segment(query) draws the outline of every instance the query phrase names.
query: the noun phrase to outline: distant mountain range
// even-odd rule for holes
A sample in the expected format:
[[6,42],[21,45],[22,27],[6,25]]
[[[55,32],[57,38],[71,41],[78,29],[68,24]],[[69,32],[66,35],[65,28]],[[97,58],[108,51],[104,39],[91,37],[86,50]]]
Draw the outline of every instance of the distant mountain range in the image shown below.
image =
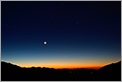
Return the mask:
[[91,69],[60,69],[46,68],[36,67],[26,68],[22,68],[19,66],[9,63],[2,61],[1,62],[1,80],[4,81],[121,81],[121,61],[114,63],[104,66],[101,68],[97,70]]

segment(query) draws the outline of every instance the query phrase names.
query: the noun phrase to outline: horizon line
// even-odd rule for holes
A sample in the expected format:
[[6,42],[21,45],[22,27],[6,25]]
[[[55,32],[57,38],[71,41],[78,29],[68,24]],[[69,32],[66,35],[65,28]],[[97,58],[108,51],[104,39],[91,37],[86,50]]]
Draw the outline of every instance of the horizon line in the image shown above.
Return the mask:
[[34,68],[32,67],[37,68],[44,68],[57,69],[95,69],[96,70],[102,67],[103,66],[97,66],[89,67],[91,66],[87,67],[52,67],[44,66],[46,67],[36,66],[26,66],[28,67],[24,66],[21,66],[17,64],[10,62],[4,61],[0,61],[3,62],[7,63],[18,66],[22,68]]

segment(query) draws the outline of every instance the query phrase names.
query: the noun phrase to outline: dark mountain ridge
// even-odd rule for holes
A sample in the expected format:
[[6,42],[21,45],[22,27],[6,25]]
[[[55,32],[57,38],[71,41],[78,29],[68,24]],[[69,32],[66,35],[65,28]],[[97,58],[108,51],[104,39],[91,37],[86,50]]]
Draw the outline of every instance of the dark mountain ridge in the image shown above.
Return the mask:
[[50,68],[42,67],[44,68],[39,67],[23,68],[19,66],[9,63],[2,61],[1,62],[1,80],[4,81],[120,81],[121,79],[121,61],[104,66],[101,68],[97,70],[91,69],[71,69],[73,70],[69,69],[58,69]]

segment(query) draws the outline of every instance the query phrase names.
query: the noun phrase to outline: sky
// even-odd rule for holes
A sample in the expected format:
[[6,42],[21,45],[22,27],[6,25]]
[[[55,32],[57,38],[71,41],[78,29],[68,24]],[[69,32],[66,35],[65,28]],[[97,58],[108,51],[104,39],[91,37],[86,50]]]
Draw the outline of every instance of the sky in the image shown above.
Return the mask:
[[[93,2],[87,1],[67,1],[69,2],[63,1],[27,1],[2,1],[1,4],[1,60],[4,61],[10,62],[17,65],[24,67],[29,67],[33,66],[38,67],[64,68],[72,68],[93,67],[99,67],[121,60],[121,1],[97,1],[99,2],[91,1]],[[45,45],[44,42],[48,42]]]

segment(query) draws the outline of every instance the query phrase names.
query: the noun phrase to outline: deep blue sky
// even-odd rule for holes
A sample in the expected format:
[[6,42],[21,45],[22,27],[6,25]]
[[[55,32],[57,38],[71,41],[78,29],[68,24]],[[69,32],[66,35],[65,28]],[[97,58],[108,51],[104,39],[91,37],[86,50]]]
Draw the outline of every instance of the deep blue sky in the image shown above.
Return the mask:
[[[109,2],[105,1],[97,1],[99,2],[91,1],[93,2],[88,1],[84,2],[85,1],[70,1],[66,2],[60,1],[54,2],[56,1],[47,2],[49,1],[37,1],[33,2],[33,1],[28,2],[12,1],[2,1],[1,4],[1,36],[2,60],[10,62],[17,64],[21,66],[43,66],[52,67],[72,67],[69,65],[73,65],[75,68],[75,65],[83,67],[84,66],[99,66],[104,65],[108,63],[115,62],[121,59],[121,2],[119,1],[113,1]],[[43,44],[44,41],[48,41],[46,45]]]

